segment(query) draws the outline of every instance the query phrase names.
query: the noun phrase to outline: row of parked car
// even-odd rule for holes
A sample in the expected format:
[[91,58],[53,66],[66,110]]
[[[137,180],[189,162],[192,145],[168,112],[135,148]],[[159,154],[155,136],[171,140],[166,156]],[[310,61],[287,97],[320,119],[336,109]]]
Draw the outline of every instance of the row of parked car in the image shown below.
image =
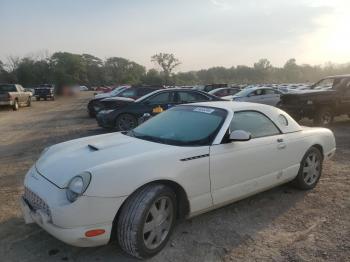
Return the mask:
[[137,86],[120,86],[109,92],[98,94],[88,103],[88,112],[91,117],[96,117],[98,123],[101,127],[108,128],[114,128],[121,131],[125,131],[133,128],[145,119],[145,114],[149,117],[176,105],[196,102],[228,100],[238,102],[251,102],[271,105],[282,108],[289,113],[298,121],[305,117],[312,119],[316,125],[327,125],[331,124],[335,116],[346,114],[350,115],[350,75],[342,75],[338,76],[331,76],[323,79],[312,85],[301,84],[263,85],[258,85],[240,86],[236,85],[230,86],[225,84],[189,87]]

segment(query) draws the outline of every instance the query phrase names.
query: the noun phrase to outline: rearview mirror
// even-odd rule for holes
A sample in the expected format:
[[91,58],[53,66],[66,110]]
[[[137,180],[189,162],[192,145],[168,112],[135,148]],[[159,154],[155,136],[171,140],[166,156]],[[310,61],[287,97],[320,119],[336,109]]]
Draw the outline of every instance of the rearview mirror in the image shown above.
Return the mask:
[[251,139],[251,135],[250,133],[243,130],[236,130],[230,133],[230,140],[233,141],[247,141]]

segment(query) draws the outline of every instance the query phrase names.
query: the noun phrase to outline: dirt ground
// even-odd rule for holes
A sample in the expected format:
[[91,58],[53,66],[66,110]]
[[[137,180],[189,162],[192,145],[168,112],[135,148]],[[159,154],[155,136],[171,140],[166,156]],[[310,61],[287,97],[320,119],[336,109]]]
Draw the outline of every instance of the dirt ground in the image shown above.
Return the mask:
[[[324,172],[319,184],[314,190],[306,192],[296,190],[286,185],[265,192],[212,212],[194,218],[178,225],[167,247],[150,261],[350,261],[350,119],[345,117],[338,120],[332,128],[336,136],[337,144],[337,154],[333,159],[324,164]],[[85,92],[75,98],[33,102],[31,108],[22,108],[17,112],[7,109],[0,109],[0,261],[135,261],[120,251],[115,243],[97,248],[78,248],[69,246],[55,239],[35,225],[25,225],[18,204],[18,199],[23,190],[23,178],[26,172],[46,146],[76,138],[103,133],[94,120],[87,117],[86,105],[91,93]]]

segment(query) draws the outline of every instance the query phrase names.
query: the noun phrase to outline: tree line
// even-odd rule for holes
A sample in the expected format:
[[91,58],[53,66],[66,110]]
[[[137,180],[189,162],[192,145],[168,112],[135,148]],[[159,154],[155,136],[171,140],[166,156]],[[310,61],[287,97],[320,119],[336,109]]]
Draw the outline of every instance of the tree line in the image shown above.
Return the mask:
[[52,55],[38,58],[30,57],[9,57],[6,62],[0,61],[0,83],[19,83],[26,87],[32,87],[44,83],[52,83],[59,87],[66,85],[80,84],[81,85],[94,86],[124,84],[172,85],[188,85],[218,83],[283,83],[306,82],[313,82],[325,76],[330,75],[350,73],[350,63],[344,64],[336,64],[328,63],[322,66],[319,65],[297,64],[295,59],[290,59],[285,63],[283,67],[274,67],[267,58],[261,59],[251,66],[242,65],[234,66],[229,68],[221,67],[214,67],[197,71],[182,72],[174,73],[174,69],[181,63],[173,54],[159,53],[151,57],[151,61],[155,63],[161,70],[151,69],[147,70],[144,66],[137,63],[121,57],[111,57],[104,60],[89,54],[75,54],[67,52],[57,52]]

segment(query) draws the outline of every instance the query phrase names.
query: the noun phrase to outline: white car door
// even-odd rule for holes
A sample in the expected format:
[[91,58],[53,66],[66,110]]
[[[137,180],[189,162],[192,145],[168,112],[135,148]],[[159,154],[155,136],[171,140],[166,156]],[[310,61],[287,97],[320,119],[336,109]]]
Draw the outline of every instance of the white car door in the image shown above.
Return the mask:
[[280,100],[280,96],[279,92],[269,88],[265,88],[267,89],[263,89],[264,93],[262,96],[262,100],[261,100],[263,104],[271,105],[275,107]]
[[211,189],[214,205],[218,205],[237,200],[269,188],[282,182],[282,170],[286,167],[288,160],[287,146],[284,141],[284,136],[273,122],[267,117],[261,113],[256,111],[241,111],[234,114],[230,127],[230,131],[239,130],[243,130],[252,133],[252,139],[248,141],[237,142],[229,142],[211,146],[210,151],[210,167]]

